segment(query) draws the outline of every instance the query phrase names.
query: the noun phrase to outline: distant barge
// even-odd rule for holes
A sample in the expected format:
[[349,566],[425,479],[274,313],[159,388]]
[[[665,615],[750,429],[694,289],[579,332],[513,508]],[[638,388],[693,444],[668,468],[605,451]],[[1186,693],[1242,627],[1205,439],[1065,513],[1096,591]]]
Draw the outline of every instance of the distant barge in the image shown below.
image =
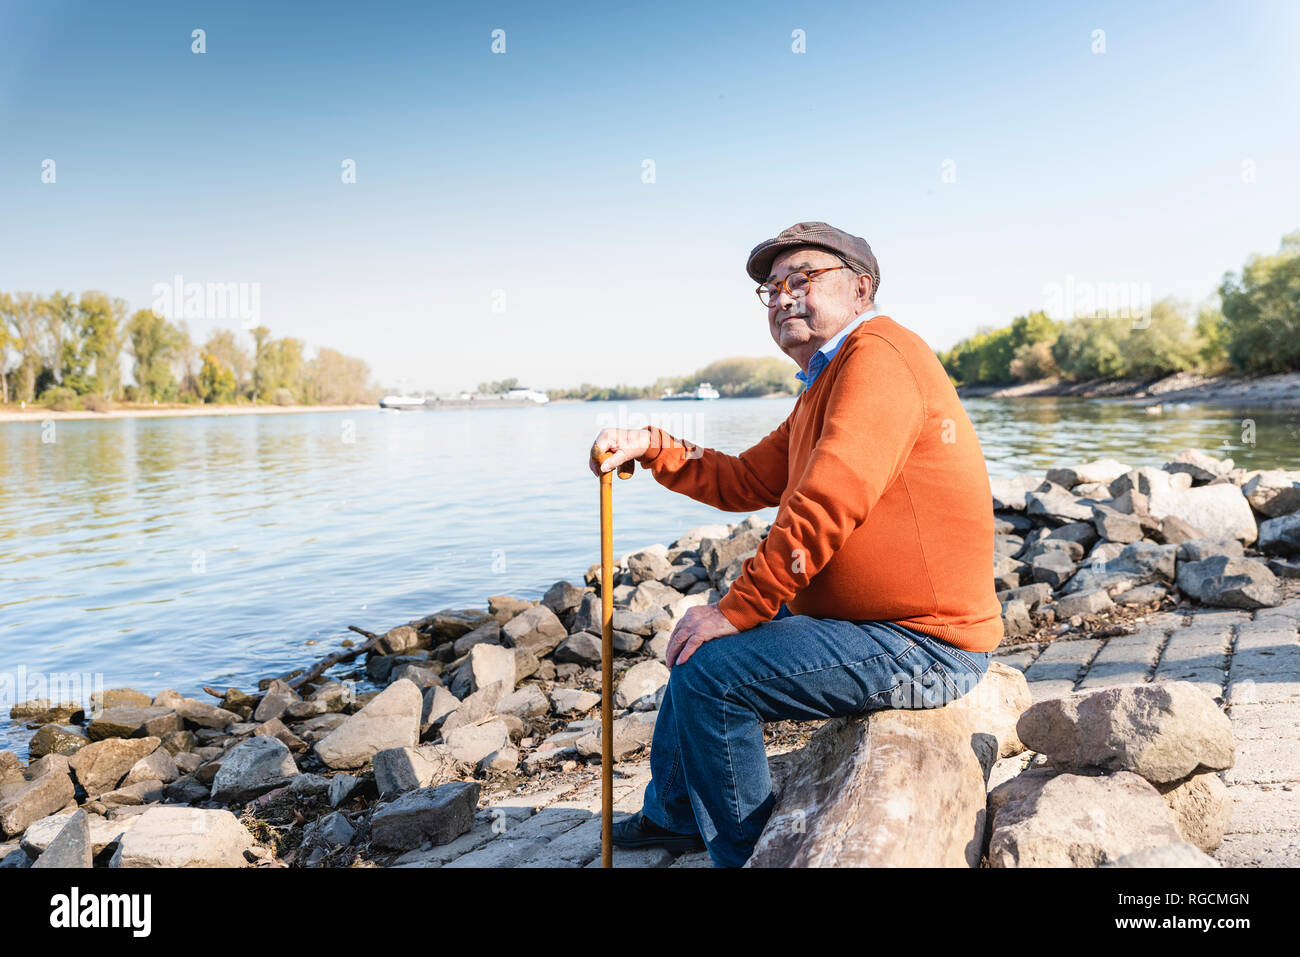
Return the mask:
[[532,407],[549,403],[549,398],[545,393],[525,388],[517,388],[505,393],[477,394],[462,393],[458,396],[447,396],[429,397],[389,395],[379,401],[380,408],[399,411],[417,411],[455,409],[490,409]]

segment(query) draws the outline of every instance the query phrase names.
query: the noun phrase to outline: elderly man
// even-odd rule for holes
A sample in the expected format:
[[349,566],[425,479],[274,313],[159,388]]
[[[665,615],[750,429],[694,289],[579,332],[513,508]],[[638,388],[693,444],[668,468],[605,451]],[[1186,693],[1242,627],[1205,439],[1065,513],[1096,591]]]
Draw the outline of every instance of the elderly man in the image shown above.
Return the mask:
[[640,812],[614,824],[614,843],[627,847],[657,844],[682,851],[706,845],[715,866],[741,866],[748,859],[774,805],[762,730],[764,721],[822,719],[888,707],[929,707],[952,701],[977,684],[1004,632],[993,580],[993,520],[990,482],[975,431],[936,355],[919,336],[874,308],[880,270],[867,242],[821,222],[800,223],[755,247],[747,261],[776,344],[798,364],[803,387],[788,418],[758,443],[736,457],[696,446],[657,429],[601,431],[595,445],[615,453],[592,471],[609,470],[634,457],[669,489],[730,512],[780,506],[767,535],[719,603],[689,608],[671,635],[665,656],[671,674],[656,721],[651,751],[651,776]]

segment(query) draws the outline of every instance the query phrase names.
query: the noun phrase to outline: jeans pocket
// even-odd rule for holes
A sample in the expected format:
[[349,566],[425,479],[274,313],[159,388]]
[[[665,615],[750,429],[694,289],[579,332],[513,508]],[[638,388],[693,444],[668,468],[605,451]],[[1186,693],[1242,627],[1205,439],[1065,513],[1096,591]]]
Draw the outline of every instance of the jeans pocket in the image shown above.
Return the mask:
[[[913,709],[940,707],[960,697],[957,683],[949,670],[941,662],[933,661],[924,668],[913,658],[911,662],[896,661],[897,668],[891,688],[872,696],[872,707],[878,708]],[[906,670],[911,665],[911,671]]]

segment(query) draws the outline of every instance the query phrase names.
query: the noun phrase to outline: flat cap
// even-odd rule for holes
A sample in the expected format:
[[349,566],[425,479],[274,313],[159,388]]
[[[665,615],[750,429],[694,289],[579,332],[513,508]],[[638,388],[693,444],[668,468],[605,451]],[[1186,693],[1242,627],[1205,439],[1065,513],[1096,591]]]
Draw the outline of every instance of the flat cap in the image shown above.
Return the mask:
[[749,255],[746,266],[747,274],[758,283],[765,282],[771,271],[772,262],[779,254],[788,249],[801,246],[817,246],[838,256],[857,271],[871,276],[873,298],[878,289],[880,280],[878,263],[868,244],[865,240],[822,222],[800,222],[784,230],[775,237],[758,244]]

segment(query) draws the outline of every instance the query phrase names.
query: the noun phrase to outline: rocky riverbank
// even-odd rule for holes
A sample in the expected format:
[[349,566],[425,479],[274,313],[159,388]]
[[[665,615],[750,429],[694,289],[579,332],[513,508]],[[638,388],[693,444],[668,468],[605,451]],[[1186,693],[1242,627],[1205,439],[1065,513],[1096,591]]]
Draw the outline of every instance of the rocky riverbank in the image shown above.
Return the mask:
[[[0,866],[590,866],[599,853],[600,566],[593,565],[578,584],[559,580],[537,601],[493,595],[485,608],[441,610],[339,650],[327,665],[262,680],[257,690],[211,689],[212,701],[112,688],[87,703],[24,701],[10,715],[33,729],[28,766],[11,751],[0,758]],[[1089,725],[1072,695],[1117,683],[1180,685],[1145,710],[1166,710],[1177,732],[1182,715],[1227,707],[1236,644],[1265,634],[1278,644],[1243,681],[1275,681],[1282,720],[1300,728],[1300,600],[1300,472],[1248,471],[1190,449],[1159,468],[1134,468],[1108,460],[991,482],[996,522],[994,577],[1007,636],[999,653],[998,679],[1029,689],[1004,696],[996,747],[972,766],[990,795],[984,839],[960,851],[971,865],[1027,866],[1061,859],[1042,849],[1060,836],[1035,837],[1053,797],[1066,810],[1085,787],[1089,801],[1140,801],[1149,826],[1108,833],[1070,861],[1085,866],[1180,843],[1211,851],[1224,832],[1174,808],[1183,790],[1165,802],[1175,816],[1167,820],[1146,791],[1197,779],[1186,800],[1195,804],[1209,774],[1232,774],[1222,727],[1192,738],[1205,760],[1156,774],[1138,760],[1088,773],[1098,749],[1071,745],[1071,728],[1106,726],[1142,755],[1150,728],[1131,734],[1133,703],[1113,695]],[[737,524],[704,526],[620,558],[614,593],[616,812],[635,811],[647,776],[646,753],[668,673],[662,657],[671,631],[687,608],[719,599],[768,530],[752,516]],[[841,722],[773,723],[767,730],[775,786],[800,782],[813,733]],[[620,857],[632,866],[707,865],[707,857],[650,850]],[[1205,652],[1211,622],[1223,650]],[[925,722],[949,707],[896,719]],[[1198,653],[1183,662],[1172,649],[1185,645]],[[1051,759],[1056,771],[1025,777]],[[1059,698],[1055,711],[1029,708]],[[1219,819],[1226,798],[1211,794]]]
[[962,398],[979,397],[1008,398],[1022,397],[1063,396],[1085,398],[1109,398],[1145,406],[1158,413],[1165,404],[1190,403],[1288,408],[1300,407],[1300,373],[1285,373],[1255,377],[1233,376],[1205,376],[1185,371],[1162,377],[1138,379],[1099,379],[1075,382],[1054,378],[1003,386],[995,385],[962,386],[957,389]]

